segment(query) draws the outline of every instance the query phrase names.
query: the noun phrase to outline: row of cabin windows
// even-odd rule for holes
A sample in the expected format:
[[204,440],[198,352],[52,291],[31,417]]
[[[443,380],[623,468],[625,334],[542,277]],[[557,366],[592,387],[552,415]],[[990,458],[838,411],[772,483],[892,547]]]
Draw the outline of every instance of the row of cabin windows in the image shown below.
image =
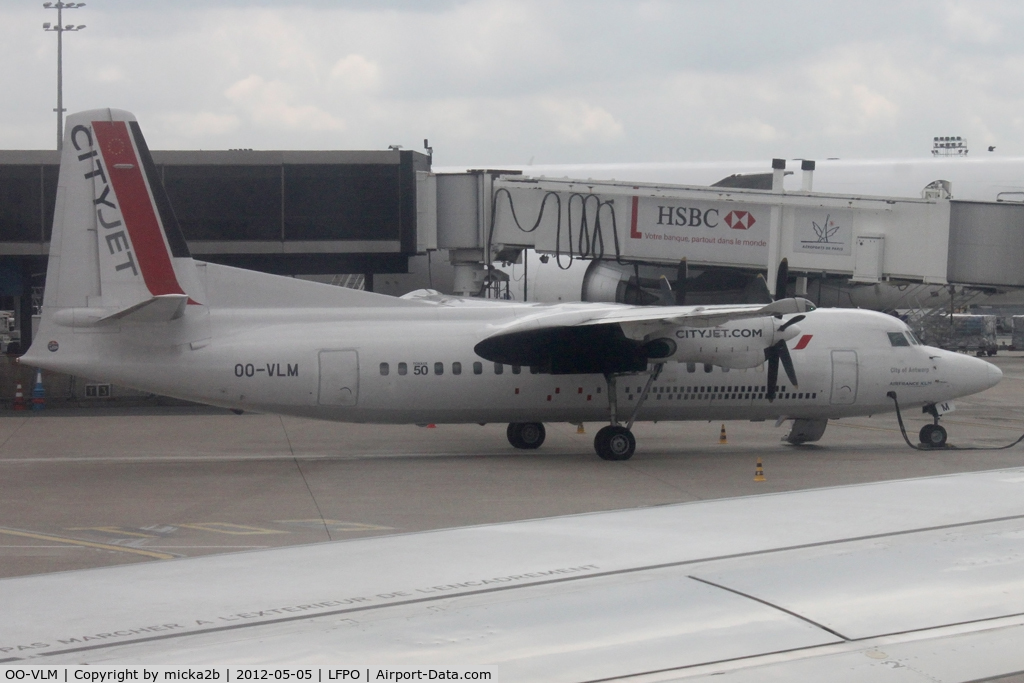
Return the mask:
[[[439,376],[445,374],[445,363],[436,361],[433,365],[433,374]],[[414,364],[413,374],[429,374],[428,364]],[[409,374],[409,365],[405,362],[398,362],[397,367],[397,374],[403,376]],[[463,368],[461,362],[451,362],[451,375],[461,375]],[[472,367],[473,374],[480,375],[484,373],[484,364],[480,362],[473,362]],[[387,377],[390,373],[390,363],[382,362],[379,367],[380,374]],[[500,363],[493,363],[493,371],[496,376],[504,373],[504,365]],[[521,374],[523,366],[517,365],[510,365],[512,374]],[[530,366],[530,374],[538,374],[540,370]],[[417,372],[418,367],[423,369]]]
[[[436,361],[433,365],[433,374],[442,376],[445,372],[445,363]],[[483,374],[485,364],[475,361],[472,365],[473,374],[478,375]],[[408,363],[400,362],[397,366],[397,374],[405,376],[409,373]],[[462,374],[462,362],[451,362],[451,374],[456,375]],[[385,376],[390,375],[390,364],[383,361],[380,365],[380,375]],[[493,363],[493,371],[496,376],[504,373],[504,365],[500,363]],[[510,365],[511,373],[519,375],[522,371],[522,365]],[[691,362],[686,364],[687,372],[692,373],[696,372],[697,364]],[[704,373],[712,373],[715,366],[711,364],[703,364]],[[539,374],[540,370],[530,365],[529,370],[531,374]],[[728,372],[729,368],[722,367],[722,372]],[[424,364],[417,367],[429,367]],[[429,374],[425,371],[418,374]]]

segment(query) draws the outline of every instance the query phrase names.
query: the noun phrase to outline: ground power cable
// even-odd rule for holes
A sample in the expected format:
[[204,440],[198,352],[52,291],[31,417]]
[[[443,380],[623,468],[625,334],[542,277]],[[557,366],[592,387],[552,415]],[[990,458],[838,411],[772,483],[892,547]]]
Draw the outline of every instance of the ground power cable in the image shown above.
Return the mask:
[[1024,434],[1011,443],[1001,446],[992,446],[988,447],[980,446],[966,446],[964,447],[947,444],[940,446],[929,446],[925,444],[921,445],[915,444],[909,439],[902,416],[896,393],[891,391],[887,393],[887,397],[892,399],[894,403],[898,422],[901,433],[908,446],[916,450],[923,451],[951,450],[970,451],[982,451],[1005,450],[1017,445],[1024,441]]

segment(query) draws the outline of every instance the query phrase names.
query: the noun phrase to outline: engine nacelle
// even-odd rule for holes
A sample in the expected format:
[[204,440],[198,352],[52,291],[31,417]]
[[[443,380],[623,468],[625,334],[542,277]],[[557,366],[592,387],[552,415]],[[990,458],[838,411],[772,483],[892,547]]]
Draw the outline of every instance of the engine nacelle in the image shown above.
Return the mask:
[[679,327],[667,333],[653,335],[643,346],[650,360],[668,360],[709,364],[732,369],[755,368],[765,362],[765,350],[779,341],[792,339],[799,334],[798,326],[792,325],[780,333],[779,327],[783,322],[771,317],[763,317],[729,322],[715,327]]

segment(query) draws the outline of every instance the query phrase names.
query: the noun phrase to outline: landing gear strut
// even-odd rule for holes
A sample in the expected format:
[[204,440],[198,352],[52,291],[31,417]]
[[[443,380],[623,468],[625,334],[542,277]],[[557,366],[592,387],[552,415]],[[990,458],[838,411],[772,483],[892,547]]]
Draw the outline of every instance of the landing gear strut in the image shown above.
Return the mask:
[[947,432],[939,423],[939,415],[934,404],[929,404],[923,407],[923,411],[932,415],[933,419],[933,424],[924,425],[919,433],[919,439],[921,444],[932,448],[941,448],[946,445],[947,437]]
[[543,444],[546,434],[545,429],[542,423],[509,423],[507,430],[507,438],[511,445],[518,449],[537,449]]
[[636,441],[631,429],[637,415],[649,392],[650,387],[660,373],[664,363],[657,363],[654,367],[626,425],[622,426],[618,423],[617,410],[617,399],[616,374],[605,374],[608,394],[610,425],[602,428],[595,437],[594,446],[599,457],[605,460],[616,461],[628,460],[635,453]]

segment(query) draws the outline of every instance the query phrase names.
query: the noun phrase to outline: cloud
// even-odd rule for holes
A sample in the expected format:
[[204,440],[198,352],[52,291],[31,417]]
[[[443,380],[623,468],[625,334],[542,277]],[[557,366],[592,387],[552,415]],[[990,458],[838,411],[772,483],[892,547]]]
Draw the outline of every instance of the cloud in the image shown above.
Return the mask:
[[550,118],[560,139],[575,144],[597,141],[609,141],[622,137],[624,130],[623,126],[614,116],[601,106],[593,105],[581,100],[563,100],[546,98],[541,100],[541,108]]
[[237,116],[230,114],[221,114],[203,111],[194,113],[188,112],[167,113],[160,116],[158,120],[163,127],[176,136],[193,139],[209,138],[227,134],[238,129],[241,123]]
[[380,79],[380,68],[377,64],[358,54],[351,54],[337,61],[330,70],[329,75],[331,79],[349,90],[362,91],[372,90],[378,86]]
[[261,76],[253,74],[229,86],[224,94],[228,100],[247,115],[254,124],[270,127],[280,127],[290,130],[341,131],[346,128],[345,122],[311,104],[289,104],[294,97],[291,87],[280,81],[267,81]]
[[989,43],[1001,37],[1002,31],[1000,24],[985,16],[985,4],[977,2],[961,2],[948,1],[942,6],[944,23],[948,37],[955,41],[968,41],[980,43]]

